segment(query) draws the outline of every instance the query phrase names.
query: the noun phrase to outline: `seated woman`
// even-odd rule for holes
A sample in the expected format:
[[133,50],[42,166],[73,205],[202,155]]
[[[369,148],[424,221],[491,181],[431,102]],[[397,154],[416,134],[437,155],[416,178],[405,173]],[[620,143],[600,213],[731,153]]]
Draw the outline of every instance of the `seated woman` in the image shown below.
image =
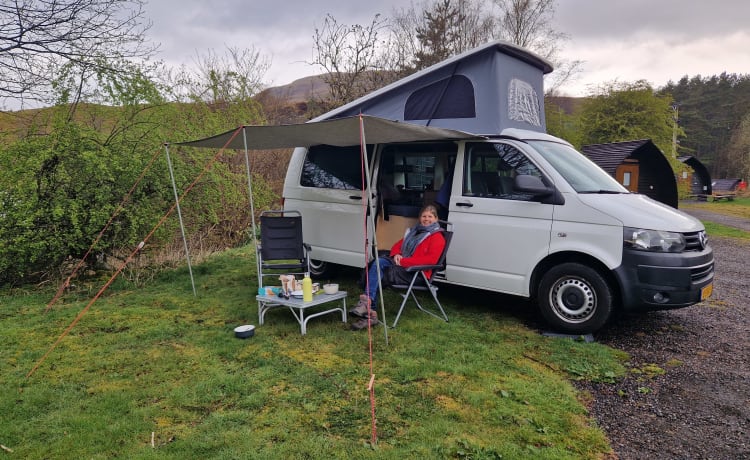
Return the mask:
[[[404,281],[407,285],[413,277],[406,272],[405,268],[419,265],[429,265],[437,263],[445,246],[445,240],[438,222],[438,212],[435,206],[427,205],[422,208],[419,214],[419,224],[406,230],[405,237],[396,242],[391,249],[389,256],[377,258],[380,268],[382,281],[384,286],[394,284],[394,281]],[[370,319],[370,324],[374,325],[379,323],[377,315],[378,271],[372,262],[368,268],[365,288],[366,293],[361,295],[358,304],[348,313],[359,318],[352,326],[353,331],[368,328],[368,314]],[[426,271],[425,274],[429,277],[431,273]]]

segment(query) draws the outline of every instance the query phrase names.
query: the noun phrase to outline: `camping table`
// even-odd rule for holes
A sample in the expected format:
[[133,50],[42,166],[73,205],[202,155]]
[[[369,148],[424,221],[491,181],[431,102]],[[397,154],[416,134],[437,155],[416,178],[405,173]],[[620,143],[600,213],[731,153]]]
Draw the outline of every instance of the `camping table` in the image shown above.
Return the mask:
[[[343,322],[347,322],[346,311],[346,291],[340,291],[334,294],[328,294],[322,293],[314,295],[312,301],[306,302],[299,298],[292,297],[288,299],[281,298],[277,296],[261,295],[255,296],[258,302],[259,320],[260,325],[264,324],[264,316],[271,309],[279,307],[288,307],[294,315],[301,327],[301,334],[305,335],[308,321],[313,318],[337,311],[341,312]],[[335,301],[341,300],[341,305],[327,310],[313,313],[305,316],[305,311],[309,308]]]

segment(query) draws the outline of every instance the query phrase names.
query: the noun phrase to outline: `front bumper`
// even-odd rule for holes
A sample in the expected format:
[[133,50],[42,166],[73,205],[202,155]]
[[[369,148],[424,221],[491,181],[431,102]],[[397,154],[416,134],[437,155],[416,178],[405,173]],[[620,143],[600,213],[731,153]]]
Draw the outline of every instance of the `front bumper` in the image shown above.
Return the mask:
[[689,251],[681,253],[665,253],[638,251],[624,248],[622,263],[614,272],[620,286],[623,309],[642,309],[657,310],[679,308],[689,306],[699,302],[709,295],[714,277],[714,261],[712,248],[708,246],[701,251]]

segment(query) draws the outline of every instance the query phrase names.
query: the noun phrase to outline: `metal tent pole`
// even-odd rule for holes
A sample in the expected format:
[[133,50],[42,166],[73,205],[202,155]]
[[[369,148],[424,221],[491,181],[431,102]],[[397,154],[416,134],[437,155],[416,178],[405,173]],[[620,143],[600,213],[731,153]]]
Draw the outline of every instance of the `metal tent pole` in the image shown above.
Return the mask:
[[171,180],[178,216],[185,251],[194,296],[197,297],[189,252],[184,227],[176,184],[171,159],[169,153],[169,144],[165,144],[165,149],[167,162]]
[[386,345],[388,345],[388,327],[386,319],[382,285],[382,275],[379,264],[377,263],[378,255],[378,248],[374,222],[376,209],[371,190],[371,180],[369,159],[367,155],[367,146],[365,134],[364,120],[361,114],[359,118],[360,122],[361,153],[365,159],[364,164],[364,168],[366,184],[367,202],[369,209],[369,216],[367,219],[369,222],[367,228],[373,230],[372,235],[372,243],[375,254],[375,267],[377,271],[379,297],[383,321],[383,326]]
[[[245,158],[245,162],[247,177],[250,209],[251,217],[252,233],[253,245],[256,251],[256,265],[259,263],[257,255],[257,244],[256,225],[254,215],[254,203],[252,189],[252,179],[250,167],[246,129],[243,125],[242,131],[244,148]],[[258,287],[262,287],[261,273],[260,268],[256,266],[256,270],[258,277]]]

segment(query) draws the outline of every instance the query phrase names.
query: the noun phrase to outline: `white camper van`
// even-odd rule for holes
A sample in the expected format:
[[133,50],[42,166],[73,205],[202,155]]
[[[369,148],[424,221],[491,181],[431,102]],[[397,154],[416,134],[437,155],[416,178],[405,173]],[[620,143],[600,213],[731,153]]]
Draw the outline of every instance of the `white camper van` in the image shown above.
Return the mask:
[[[541,75],[552,69],[545,62],[517,47],[496,41],[421,72],[319,118],[324,120],[364,113],[411,123],[455,129],[472,134],[459,139],[412,142],[381,142],[367,145],[367,165],[375,219],[364,219],[361,146],[316,145],[294,150],[283,189],[284,208],[302,212],[305,241],[311,245],[316,275],[323,276],[335,265],[365,267],[363,241],[377,241],[378,249],[389,249],[417,219],[418,210],[425,204],[436,203],[454,231],[445,271],[436,275],[436,281],[533,298],[548,322],[557,330],[573,333],[589,333],[601,327],[616,309],[664,309],[686,307],[709,297],[713,279],[713,255],[700,221],[642,195],[631,193],[563,140],[545,134],[541,101]],[[470,92],[471,104],[465,102]]]

